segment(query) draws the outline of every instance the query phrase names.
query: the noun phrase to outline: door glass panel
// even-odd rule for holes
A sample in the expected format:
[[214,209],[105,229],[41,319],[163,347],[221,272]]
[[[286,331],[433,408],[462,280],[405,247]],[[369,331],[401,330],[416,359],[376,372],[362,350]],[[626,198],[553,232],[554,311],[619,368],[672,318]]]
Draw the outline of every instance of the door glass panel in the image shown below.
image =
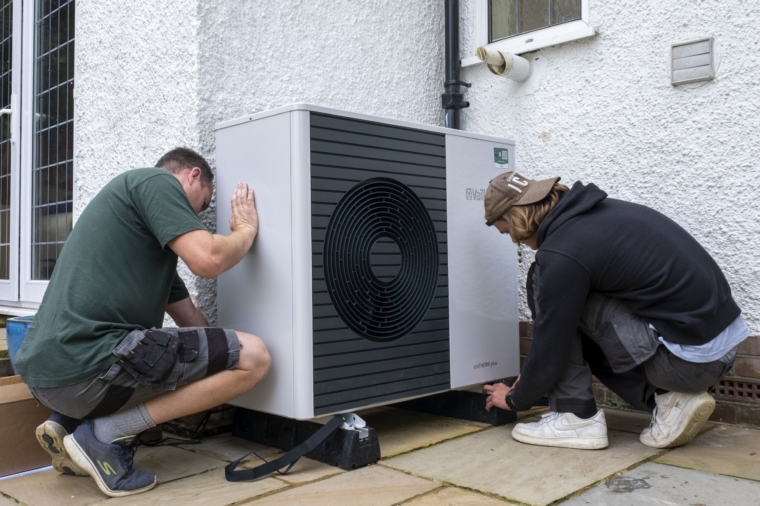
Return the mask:
[[[10,276],[10,238],[11,156],[11,115],[1,115],[0,120],[0,279],[8,280]],[[11,106],[12,60],[13,0],[0,0],[0,108],[7,108]]]
[[63,245],[72,228],[73,194],[73,142],[74,32],[75,0],[37,0],[35,11],[34,119],[33,134],[34,153],[32,163],[33,174],[32,223],[32,280],[49,280]]

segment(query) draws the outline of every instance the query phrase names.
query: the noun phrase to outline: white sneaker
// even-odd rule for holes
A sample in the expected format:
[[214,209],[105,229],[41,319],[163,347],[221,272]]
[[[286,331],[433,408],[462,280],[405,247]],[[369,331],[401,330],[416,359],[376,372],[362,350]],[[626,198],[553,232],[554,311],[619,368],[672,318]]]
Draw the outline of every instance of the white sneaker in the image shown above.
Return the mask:
[[641,433],[640,440],[645,445],[656,448],[667,448],[681,446],[692,440],[698,433],[701,427],[711,414],[715,406],[715,400],[706,392],[695,394],[671,392],[661,395],[655,394],[656,405],[650,426]]
[[607,426],[604,411],[600,409],[594,417],[587,419],[582,419],[571,413],[564,413],[552,412],[542,415],[541,420],[530,423],[519,423],[513,428],[512,436],[515,440],[525,443],[537,445],[581,449],[600,449],[608,447]]

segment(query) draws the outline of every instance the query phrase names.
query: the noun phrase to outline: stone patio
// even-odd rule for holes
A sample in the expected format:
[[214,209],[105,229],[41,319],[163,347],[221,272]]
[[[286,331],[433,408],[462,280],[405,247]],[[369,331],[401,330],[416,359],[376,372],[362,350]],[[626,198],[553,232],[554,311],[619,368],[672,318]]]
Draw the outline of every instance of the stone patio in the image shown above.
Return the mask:
[[[418,506],[469,505],[477,506],[566,504],[571,505],[757,505],[760,494],[760,431],[732,426],[709,424],[691,444],[674,450],[655,450],[638,443],[638,434],[650,421],[642,414],[607,410],[611,447],[596,452],[528,446],[514,441],[510,435],[511,425],[502,427],[388,408],[377,408],[360,414],[377,430],[383,459],[377,464],[349,472],[304,458],[286,475],[274,475],[249,483],[227,483],[224,478],[224,465],[251,451],[270,461],[283,452],[224,434],[206,439],[202,444],[139,448],[135,462],[139,468],[157,473],[159,485],[149,493],[118,499],[107,499],[89,478],[63,476],[50,469],[0,481],[0,506],[23,504],[29,506],[79,506],[100,503],[113,506],[126,505],[322,505],[345,504],[380,506],[403,504]],[[540,409],[523,415],[521,420],[532,420],[541,413]],[[260,462],[253,454],[243,465],[250,468]]]

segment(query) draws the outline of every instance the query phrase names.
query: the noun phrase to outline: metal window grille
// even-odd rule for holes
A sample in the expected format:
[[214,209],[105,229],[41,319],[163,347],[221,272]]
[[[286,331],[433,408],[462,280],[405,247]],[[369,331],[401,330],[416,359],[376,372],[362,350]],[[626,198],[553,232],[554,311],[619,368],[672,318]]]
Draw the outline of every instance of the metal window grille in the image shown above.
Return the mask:
[[[0,279],[9,279],[10,271],[10,245],[11,153],[11,115],[2,115],[0,119]],[[0,108],[11,107],[12,61],[13,0],[1,0],[0,6]]]
[[35,8],[34,125],[34,155],[32,163],[33,175],[32,280],[49,280],[64,243],[72,228],[73,195],[74,43],[75,0],[37,0]]

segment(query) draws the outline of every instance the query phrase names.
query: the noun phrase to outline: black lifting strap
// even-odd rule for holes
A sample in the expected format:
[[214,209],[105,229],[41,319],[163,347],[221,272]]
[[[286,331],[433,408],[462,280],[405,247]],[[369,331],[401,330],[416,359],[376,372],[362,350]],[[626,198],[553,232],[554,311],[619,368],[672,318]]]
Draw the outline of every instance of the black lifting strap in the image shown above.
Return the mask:
[[288,466],[285,472],[288,472],[297,461],[303,456],[331,437],[341,426],[345,420],[340,416],[336,415],[305,441],[277,459],[266,463],[251,469],[235,471],[235,469],[241,461],[250,455],[250,453],[231,463],[225,467],[225,476],[228,482],[237,482],[254,480]]

